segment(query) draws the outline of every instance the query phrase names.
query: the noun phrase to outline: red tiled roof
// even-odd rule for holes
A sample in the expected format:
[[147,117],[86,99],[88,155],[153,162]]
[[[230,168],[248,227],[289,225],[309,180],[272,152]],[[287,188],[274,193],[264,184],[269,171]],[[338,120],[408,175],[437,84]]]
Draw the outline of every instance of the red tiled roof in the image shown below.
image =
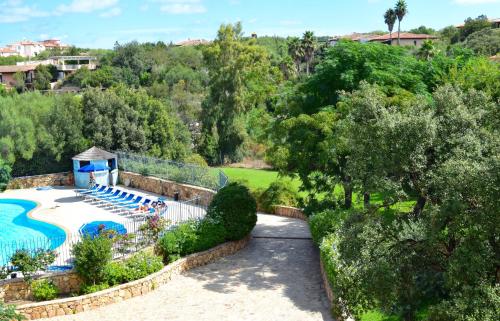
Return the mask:
[[[400,39],[412,39],[410,40],[419,39],[437,39],[437,37],[435,36],[424,34],[416,34],[403,32],[401,33],[400,34]],[[384,35],[373,38],[369,41],[385,41],[390,40],[390,35],[389,33]],[[393,32],[392,34],[392,38],[393,40],[398,38],[397,32]]]
[[18,52],[10,48],[0,48],[0,53],[16,53]]
[[0,73],[6,73],[25,72],[30,71],[36,69],[37,65],[7,65],[3,66],[0,66]]

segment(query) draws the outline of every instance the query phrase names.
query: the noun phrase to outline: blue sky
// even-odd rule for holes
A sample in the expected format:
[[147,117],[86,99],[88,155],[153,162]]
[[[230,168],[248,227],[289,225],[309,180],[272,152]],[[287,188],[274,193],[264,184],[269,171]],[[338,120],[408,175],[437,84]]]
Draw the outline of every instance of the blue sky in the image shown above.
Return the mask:
[[[394,5],[395,0],[142,0],[62,0],[58,1],[0,0],[0,46],[22,39],[39,40],[43,38],[58,38],[64,42],[82,47],[99,48],[111,48],[116,41],[125,42],[133,40],[175,42],[189,38],[194,39],[198,38],[213,39],[220,24],[241,21],[246,35],[255,32],[259,35],[300,35],[305,30],[312,30],[318,35],[338,35],[357,32],[385,29],[382,16],[386,9]],[[402,21],[402,29],[409,29],[423,25],[437,28],[460,23],[468,16],[475,17],[483,13],[492,18],[500,16],[500,0],[407,0],[409,7],[409,15]]]

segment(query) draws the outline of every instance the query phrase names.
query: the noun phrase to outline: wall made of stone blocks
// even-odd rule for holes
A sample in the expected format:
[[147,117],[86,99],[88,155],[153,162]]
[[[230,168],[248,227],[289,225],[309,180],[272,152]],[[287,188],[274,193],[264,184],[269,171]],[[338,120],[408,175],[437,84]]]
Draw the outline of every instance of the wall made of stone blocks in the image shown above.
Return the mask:
[[14,178],[7,184],[7,189],[25,189],[46,186],[74,186],[74,176],[73,172],[61,172],[63,173],[58,173],[41,175],[29,176]]

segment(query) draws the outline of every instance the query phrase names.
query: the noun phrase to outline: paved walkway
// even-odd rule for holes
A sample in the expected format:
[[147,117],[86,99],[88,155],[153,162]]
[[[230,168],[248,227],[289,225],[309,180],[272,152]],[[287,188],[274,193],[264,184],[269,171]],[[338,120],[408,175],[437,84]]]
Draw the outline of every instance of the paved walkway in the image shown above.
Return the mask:
[[276,320],[299,321],[331,320],[326,297],[321,281],[317,251],[310,239],[309,231],[306,223],[295,219],[291,219],[261,214],[253,234],[254,237],[246,248],[235,254],[208,265],[194,269],[172,280],[158,289],[148,294],[95,310],[75,315],[46,319],[54,321],[106,321],[117,320],[122,321],[199,320],[216,321],[233,320],[272,321]]

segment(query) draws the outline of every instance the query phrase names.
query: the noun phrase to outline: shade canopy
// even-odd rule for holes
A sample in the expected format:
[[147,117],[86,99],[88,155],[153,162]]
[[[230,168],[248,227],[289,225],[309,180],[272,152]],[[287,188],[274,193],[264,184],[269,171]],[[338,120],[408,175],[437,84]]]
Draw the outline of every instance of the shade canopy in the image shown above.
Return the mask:
[[82,161],[108,160],[112,159],[117,157],[116,154],[111,153],[101,149],[94,146],[86,151],[83,152],[73,157],[73,160]]
[[82,236],[88,236],[93,238],[105,232],[114,231],[114,235],[115,234],[123,235],[127,233],[127,230],[124,225],[113,221],[95,221],[82,225],[79,231]]
[[97,164],[93,163],[92,163],[78,169],[78,172],[82,172],[85,173],[99,171],[109,170],[110,168],[106,165],[98,163]]

